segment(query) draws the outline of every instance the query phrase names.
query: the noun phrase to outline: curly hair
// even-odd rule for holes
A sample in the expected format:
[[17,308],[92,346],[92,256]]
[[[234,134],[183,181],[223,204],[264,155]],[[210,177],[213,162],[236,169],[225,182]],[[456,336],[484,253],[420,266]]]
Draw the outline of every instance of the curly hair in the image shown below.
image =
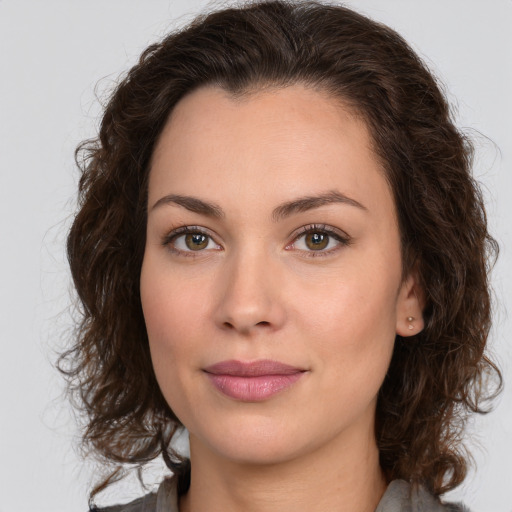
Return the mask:
[[390,368],[378,396],[376,434],[381,466],[389,479],[400,478],[424,485],[437,496],[458,486],[465,477],[469,457],[461,441],[465,422],[471,412],[485,412],[481,404],[496,394],[488,388],[489,378],[496,377],[498,390],[501,386],[501,373],[484,352],[490,327],[491,305],[488,277],[498,247],[488,232],[481,191],[471,175],[472,145],[454,125],[449,106],[432,74],[402,38],[391,29],[349,9],[313,1],[289,2],[277,0],[259,2],[206,14],[147,48],[138,62],[118,84],[105,108],[98,138],[81,143],[75,155],[82,174],[79,185],[79,207],[68,237],[68,258],[79,301],[81,316],[73,346],[60,357],[60,370],[65,373],[71,393],[87,421],[83,437],[84,445],[118,468],[92,491],[92,496],[122,474],[124,464],[143,465],[161,454],[173,473],[187,474],[189,462],[172,451],[169,443],[181,424],[162,396],[153,371],[139,292],[140,271],[144,252],[149,164],[155,144],[174,106],[184,96],[202,85],[215,85],[236,96],[271,87],[305,84],[344,101],[367,122],[375,151],[384,166],[397,209],[405,275],[415,267],[425,294],[425,329],[406,343],[397,335]]

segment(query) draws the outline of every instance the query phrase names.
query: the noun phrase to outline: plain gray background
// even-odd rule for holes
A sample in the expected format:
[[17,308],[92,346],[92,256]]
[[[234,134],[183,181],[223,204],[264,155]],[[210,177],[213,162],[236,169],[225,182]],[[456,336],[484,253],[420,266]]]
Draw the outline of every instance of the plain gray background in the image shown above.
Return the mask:
[[[51,364],[69,336],[69,279],[63,243],[73,209],[77,175],[72,154],[78,141],[94,135],[100,109],[93,92],[97,82],[100,94],[110,88],[119,74],[134,64],[141,51],[171,28],[184,24],[207,3],[200,0],[64,0],[58,1],[0,0],[0,314],[0,512],[86,512],[88,487],[94,473],[92,464],[82,462],[76,450],[78,435],[70,407],[62,396],[62,380]],[[353,0],[345,3],[395,28],[413,45],[447,87],[449,99],[458,107],[457,121],[476,138],[477,156],[475,175],[484,184],[491,230],[501,244],[501,257],[492,276],[497,302],[491,345],[509,383],[512,379],[512,349],[510,345],[512,294],[512,137],[510,131],[512,112],[512,0]],[[512,512],[512,391],[507,387],[492,415],[476,418],[468,433],[477,468],[451,497],[462,499],[476,512]],[[114,490],[105,502],[131,498],[142,492],[132,480]],[[148,476],[149,483],[160,479],[163,470],[157,463]]]

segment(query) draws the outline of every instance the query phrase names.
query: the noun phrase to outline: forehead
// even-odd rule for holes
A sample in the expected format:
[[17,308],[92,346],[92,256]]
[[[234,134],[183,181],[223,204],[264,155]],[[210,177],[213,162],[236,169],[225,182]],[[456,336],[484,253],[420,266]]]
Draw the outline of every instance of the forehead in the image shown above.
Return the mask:
[[[187,95],[179,101],[171,113],[156,148],[155,154],[164,146],[168,148],[173,141],[186,144],[182,149],[192,150],[188,143],[199,144],[197,152],[210,143],[217,142],[215,148],[220,150],[230,142],[233,149],[246,150],[251,147],[255,148],[277,135],[284,152],[288,143],[297,152],[308,150],[314,145],[318,153],[334,148],[338,137],[347,137],[370,150],[371,140],[365,123],[355,110],[347,104],[320,91],[297,84],[282,88],[267,88],[235,96],[221,88],[210,86],[197,89]],[[332,136],[325,139],[327,132]]]
[[218,87],[206,87],[196,90],[185,97],[176,105],[156,145],[151,166],[149,197],[150,204],[166,193],[195,193],[222,201],[239,201],[250,207],[251,200],[280,202],[290,197],[336,189],[359,200],[386,202],[385,207],[394,209],[384,172],[372,148],[372,140],[365,122],[347,106],[321,92],[299,85],[284,88],[264,90],[236,98]]

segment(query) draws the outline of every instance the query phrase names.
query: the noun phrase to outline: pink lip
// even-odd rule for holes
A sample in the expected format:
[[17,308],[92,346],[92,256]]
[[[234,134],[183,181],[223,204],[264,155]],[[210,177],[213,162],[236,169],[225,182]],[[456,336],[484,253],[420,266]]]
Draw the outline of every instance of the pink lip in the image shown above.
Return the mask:
[[233,360],[217,363],[204,369],[209,379],[216,388],[228,397],[243,401],[263,401],[291,386],[305,374],[306,370],[271,360],[260,360],[252,362],[244,362]]

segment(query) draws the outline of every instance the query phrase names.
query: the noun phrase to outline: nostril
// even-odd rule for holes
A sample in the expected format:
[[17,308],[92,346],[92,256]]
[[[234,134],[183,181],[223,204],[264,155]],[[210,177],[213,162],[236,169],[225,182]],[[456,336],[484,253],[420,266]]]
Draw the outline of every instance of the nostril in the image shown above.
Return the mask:
[[255,324],[250,325],[237,325],[231,322],[227,321],[226,321],[222,324],[225,329],[229,330],[233,330],[248,331],[252,328],[260,326],[263,327],[269,327],[271,326],[271,322],[267,321],[262,321]]

